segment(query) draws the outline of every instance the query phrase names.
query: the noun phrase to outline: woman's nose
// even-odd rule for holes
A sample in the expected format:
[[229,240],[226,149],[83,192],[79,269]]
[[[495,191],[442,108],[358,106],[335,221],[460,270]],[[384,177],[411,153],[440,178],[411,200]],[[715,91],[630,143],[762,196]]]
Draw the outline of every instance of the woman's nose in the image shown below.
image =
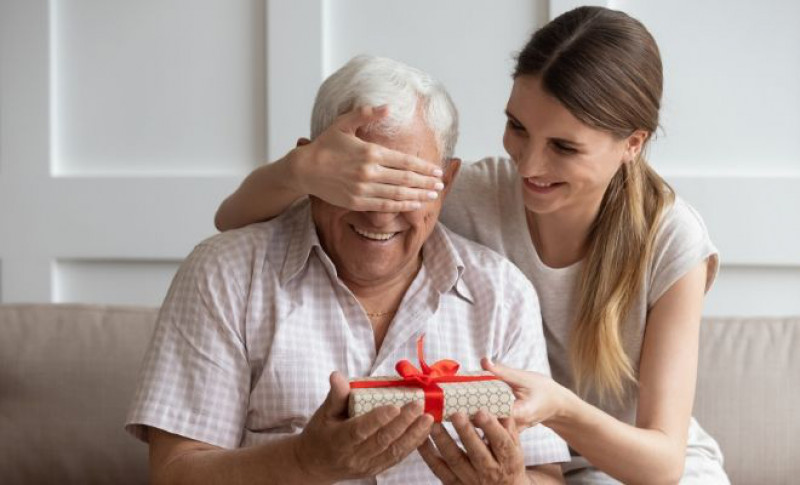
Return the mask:
[[527,178],[544,174],[546,171],[547,162],[543,150],[533,147],[529,147],[522,152],[517,160],[518,171],[520,175]]

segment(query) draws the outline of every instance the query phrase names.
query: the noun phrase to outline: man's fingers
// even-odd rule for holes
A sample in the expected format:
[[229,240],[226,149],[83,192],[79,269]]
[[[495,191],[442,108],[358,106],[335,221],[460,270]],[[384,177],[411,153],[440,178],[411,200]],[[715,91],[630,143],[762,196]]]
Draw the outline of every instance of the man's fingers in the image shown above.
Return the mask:
[[[356,452],[366,456],[376,456],[381,454],[396,443],[415,423],[418,418],[422,416],[424,408],[423,403],[419,402],[415,402],[404,405],[400,410],[400,413],[393,419],[381,427],[372,430],[371,436],[367,439],[358,447]],[[419,444],[414,444],[410,449],[414,449]]]
[[467,452],[467,456],[474,467],[479,468],[484,467],[495,460],[487,446],[477,432],[475,428],[464,413],[459,412],[452,416],[451,420]]
[[508,463],[512,461],[517,453],[517,444],[508,430],[501,425],[497,418],[483,411],[479,411],[475,418],[477,426],[482,429],[492,451],[498,462],[503,463]]
[[348,435],[355,448],[359,447],[365,442],[371,439],[376,432],[395,420],[401,414],[401,410],[396,406],[387,405],[378,407],[365,414],[352,419],[347,422],[344,430]]
[[464,453],[441,424],[435,424],[431,436],[442,458],[457,477],[464,483],[470,483],[475,474],[471,464]]
[[336,370],[330,376],[330,391],[323,405],[324,415],[330,418],[343,418],[347,411],[348,398],[350,390],[349,383],[345,377]]
[[445,484],[458,483],[459,481],[455,474],[450,469],[447,464],[439,455],[430,439],[428,437],[418,449],[418,451],[423,460],[438,479]]
[[503,427],[507,431],[514,441],[516,445],[520,446],[519,429],[516,422],[513,418],[499,418],[498,420]]
[[377,455],[368,457],[372,469],[384,470],[400,462],[416,449],[427,439],[433,420],[431,416],[426,414],[418,417],[406,430],[403,434]]

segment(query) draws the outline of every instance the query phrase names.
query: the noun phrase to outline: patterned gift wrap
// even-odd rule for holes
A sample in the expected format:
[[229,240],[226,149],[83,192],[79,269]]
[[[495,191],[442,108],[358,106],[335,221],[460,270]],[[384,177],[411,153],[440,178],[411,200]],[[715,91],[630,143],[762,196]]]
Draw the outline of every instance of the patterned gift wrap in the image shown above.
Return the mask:
[[[482,409],[498,417],[511,417],[512,406],[515,398],[511,389],[505,382],[498,380],[484,380],[469,382],[440,382],[436,384],[442,389],[444,396],[442,415],[443,421],[449,421],[451,415],[459,411],[467,413],[471,417]],[[349,398],[349,416],[354,417],[368,412],[377,407],[385,405],[394,405],[401,406],[416,401],[424,402],[426,398],[424,389],[416,387],[378,387],[352,389]],[[355,379],[352,382],[389,381],[399,381],[403,379],[395,377],[378,377]],[[493,376],[490,372],[461,372],[458,376]]]

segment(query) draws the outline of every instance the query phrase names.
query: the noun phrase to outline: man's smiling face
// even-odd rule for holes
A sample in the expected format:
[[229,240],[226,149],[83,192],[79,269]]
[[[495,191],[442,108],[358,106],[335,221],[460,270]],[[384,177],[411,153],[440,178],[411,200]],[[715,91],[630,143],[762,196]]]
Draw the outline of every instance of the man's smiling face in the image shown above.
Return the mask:
[[[438,219],[444,196],[458,168],[458,163],[449,163],[442,180],[446,186],[437,200],[422,204],[421,208],[415,211],[395,213],[385,212],[358,212],[335,206],[312,196],[312,215],[322,246],[333,261],[342,280],[360,285],[376,285],[413,278],[420,266],[422,246],[433,230]],[[427,160],[441,160],[434,133],[427,125],[419,112],[412,123],[391,136],[371,132],[359,136],[364,140]]]

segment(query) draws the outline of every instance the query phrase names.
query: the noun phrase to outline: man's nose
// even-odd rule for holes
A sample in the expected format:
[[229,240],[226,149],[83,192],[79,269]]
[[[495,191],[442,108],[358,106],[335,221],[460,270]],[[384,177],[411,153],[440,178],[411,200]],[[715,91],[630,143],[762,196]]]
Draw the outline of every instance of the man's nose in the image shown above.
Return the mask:
[[394,212],[364,212],[363,215],[371,225],[375,228],[380,228],[386,226],[390,223],[397,217],[398,213]]

